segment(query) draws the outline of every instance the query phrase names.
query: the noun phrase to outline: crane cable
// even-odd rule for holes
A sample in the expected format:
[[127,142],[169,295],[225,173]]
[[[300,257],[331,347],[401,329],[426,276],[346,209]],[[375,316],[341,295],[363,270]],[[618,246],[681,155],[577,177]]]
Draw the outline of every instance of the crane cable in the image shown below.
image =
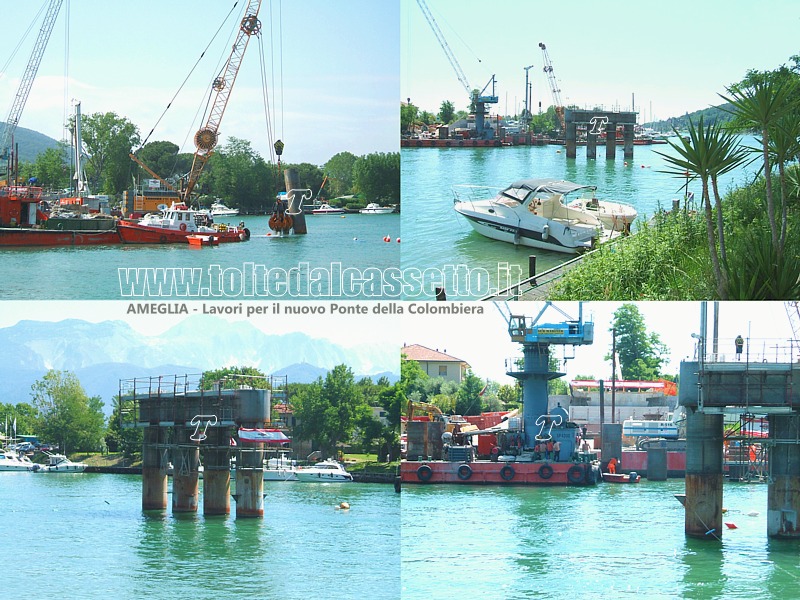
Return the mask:
[[[63,74],[64,88],[62,121],[63,123],[64,139],[67,139],[67,133],[69,130],[69,119],[68,115],[70,98],[69,89],[69,78],[70,30],[70,1],[67,0],[65,8],[65,30],[64,49],[63,53],[64,57]],[[82,148],[82,139],[75,142],[78,148]],[[74,155],[71,159],[71,165],[74,161]]]
[[[261,75],[262,99],[264,109],[267,139],[268,143],[271,163],[275,161],[275,151],[273,145],[275,139],[272,122],[270,118],[270,110],[269,95],[267,87],[266,66],[264,58],[264,53],[263,38],[260,32],[257,36],[259,44],[260,74]],[[274,110],[274,99],[273,101],[273,112]]]
[[155,129],[163,118],[166,113],[170,108],[180,92],[184,87],[191,76],[222,29],[222,28],[235,9],[238,2],[234,2],[232,7],[207,45],[204,49],[180,86],[169,102],[151,130],[150,131],[140,146],[140,148],[144,146],[152,135]]
[[6,62],[0,69],[0,77],[6,76],[10,65],[21,48],[21,47],[31,32],[34,26],[38,22],[48,3],[47,0],[45,0],[38,12],[25,31]]

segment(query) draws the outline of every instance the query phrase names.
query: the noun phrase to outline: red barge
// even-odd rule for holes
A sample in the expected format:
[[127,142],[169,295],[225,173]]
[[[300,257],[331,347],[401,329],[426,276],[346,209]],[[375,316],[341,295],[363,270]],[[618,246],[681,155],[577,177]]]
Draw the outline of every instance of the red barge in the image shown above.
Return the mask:
[[89,246],[120,244],[121,240],[112,219],[50,219],[45,210],[42,187],[12,185],[0,188],[0,246],[9,247],[24,247]]
[[[410,403],[407,425],[407,459],[400,463],[400,481],[405,484],[533,485],[585,486],[594,485],[601,481],[600,463],[583,439],[585,435],[576,423],[568,421],[568,412],[559,405],[550,409],[546,382],[565,374],[549,371],[550,344],[571,345],[591,344],[593,340],[593,322],[582,322],[582,317],[559,324],[538,324],[540,317],[550,305],[549,301],[536,318],[507,315],[510,338],[523,344],[523,359],[510,359],[506,363],[508,374],[522,381],[522,416],[510,414],[499,424],[483,429],[443,415],[435,408],[427,421],[413,420],[414,403]],[[476,447],[472,439],[483,434],[494,434],[496,440],[489,452],[490,460],[475,459]]]

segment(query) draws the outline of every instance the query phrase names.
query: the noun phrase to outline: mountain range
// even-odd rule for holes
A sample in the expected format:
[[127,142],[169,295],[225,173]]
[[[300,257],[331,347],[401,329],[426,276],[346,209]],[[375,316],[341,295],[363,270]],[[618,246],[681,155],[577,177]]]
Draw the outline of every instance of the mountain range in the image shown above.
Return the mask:
[[345,364],[353,370],[357,380],[362,377],[379,378],[384,375],[394,382],[399,378],[399,351],[392,345],[370,344],[348,347],[300,332],[278,335],[267,334],[247,322],[229,322],[207,316],[193,315],[184,319],[165,332],[157,335],[142,334],[123,321],[106,321],[95,323],[74,319],[52,322],[24,320],[10,327],[0,329],[0,377],[3,403],[30,402],[31,386],[51,369],[71,371],[76,374],[87,394],[101,397],[109,414],[112,397],[118,393],[119,380],[162,375],[200,374],[204,371],[233,366],[253,366],[267,374],[286,375],[291,383],[309,383],[324,375],[337,364]]
[[[18,126],[14,134],[14,141],[19,150],[19,160],[24,161],[31,162],[35,161],[38,155],[48,149],[57,147],[58,143],[55,139],[33,130]],[[0,140],[5,134],[6,122],[0,122]]]

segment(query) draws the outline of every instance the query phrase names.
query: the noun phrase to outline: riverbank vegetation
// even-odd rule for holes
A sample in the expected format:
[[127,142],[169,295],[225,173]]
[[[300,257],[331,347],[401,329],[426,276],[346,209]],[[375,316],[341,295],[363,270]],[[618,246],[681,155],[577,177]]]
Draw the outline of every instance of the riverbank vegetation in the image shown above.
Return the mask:
[[[332,156],[322,167],[308,163],[283,164],[279,169],[275,155],[266,160],[254,150],[248,140],[231,137],[216,148],[199,179],[196,187],[199,205],[207,207],[216,200],[237,208],[244,214],[262,214],[270,211],[278,193],[285,190],[283,170],[291,168],[297,171],[300,185],[326,201],[346,197],[351,208],[361,208],[369,202],[396,204],[400,202],[400,153],[372,153],[360,156],[345,151]],[[138,128],[127,119],[112,113],[96,113],[82,117],[82,138],[88,155],[84,166],[89,186],[93,193],[108,195],[119,201],[134,181],[141,182],[154,177],[128,156],[141,142]],[[19,163],[19,180],[27,181],[34,176],[42,187],[54,191],[71,189],[74,170],[71,148],[62,141],[56,148],[50,148],[38,154],[35,160]],[[169,141],[152,141],[135,151],[137,158],[162,179],[177,188],[191,168],[193,153],[179,153],[179,146]]]
[[[520,406],[520,395],[518,386],[503,384],[482,379],[469,370],[460,383],[440,377],[434,377],[427,375],[416,361],[407,359],[404,355],[401,362],[401,388],[404,399],[413,406],[419,404],[435,405],[443,414],[479,415],[483,412],[506,410]],[[407,412],[409,408],[407,404],[403,409]]]
[[[399,428],[401,411],[406,401],[400,381],[393,384],[384,376],[375,381],[367,377],[356,379],[351,369],[342,363],[314,382],[289,384],[288,389],[272,395],[272,427],[280,427],[297,445],[312,451],[319,450],[323,456],[336,456],[340,450],[373,456],[378,463],[399,459]],[[135,465],[140,460],[143,437],[142,428],[130,426],[134,407],[128,402],[120,402],[118,396],[112,399],[113,413],[106,419],[101,398],[88,396],[72,372],[51,370],[32,386],[32,401],[13,404],[0,404],[0,423],[10,424],[6,434],[10,439],[16,435],[37,435],[39,440],[58,445],[59,451],[73,453],[96,453],[113,455],[113,464]],[[202,389],[248,387],[270,389],[269,379],[257,369],[250,367],[233,367],[205,372],[201,380]],[[306,452],[297,458],[305,459]],[[109,460],[97,459],[105,464]]]
[[[793,56],[793,66],[765,72],[750,71],[742,82],[729,86],[721,96],[728,101],[732,118],[728,124],[706,123],[703,117],[689,124],[688,135],[670,143],[674,152],[662,153],[668,164],[666,172],[676,177],[689,177],[700,180],[703,190],[697,204],[687,198],[682,206],[659,212],[651,220],[640,225],[635,236],[600,250],[568,273],[552,290],[551,299],[590,300],[670,300],[674,299],[775,300],[797,298],[800,293],[800,155],[800,56]],[[755,181],[721,196],[717,177],[748,160],[758,165],[760,175]],[[735,133],[754,132],[759,143],[756,147],[742,147]]]

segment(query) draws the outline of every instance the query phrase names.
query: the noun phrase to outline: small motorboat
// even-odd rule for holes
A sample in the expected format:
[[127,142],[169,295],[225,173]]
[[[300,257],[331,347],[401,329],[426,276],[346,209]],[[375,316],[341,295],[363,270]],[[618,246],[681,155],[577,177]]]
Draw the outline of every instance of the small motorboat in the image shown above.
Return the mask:
[[598,244],[620,235],[621,231],[612,231],[594,214],[567,207],[565,199],[566,195],[594,187],[553,179],[529,179],[516,181],[489,199],[463,199],[479,191],[482,186],[458,186],[454,187],[455,199],[454,210],[465,217],[476,232],[492,239],[525,246],[572,254],[593,248]]
[[626,203],[600,200],[593,196],[578,198],[567,203],[568,207],[574,209],[590,214],[594,215],[610,230],[615,231],[630,232],[631,225],[637,216],[637,210],[631,205]]
[[231,208],[220,202],[212,203],[210,208],[209,213],[212,217],[222,217],[239,216],[239,208]]
[[312,210],[312,214],[317,215],[340,215],[346,213],[345,209],[341,208],[333,208],[330,204],[324,203],[317,208]]
[[196,247],[207,246],[218,246],[220,242],[219,237],[212,234],[192,234],[185,237],[190,246]]
[[81,462],[74,462],[69,459],[63,454],[56,454],[46,453],[49,459],[47,464],[43,465],[40,465],[36,472],[43,473],[80,473],[84,472],[88,465]]
[[368,203],[365,208],[359,210],[359,214],[389,214],[394,212],[394,208],[390,206],[383,207],[376,203]]
[[20,454],[13,450],[8,449],[0,451],[0,472],[5,471],[34,471],[37,465],[30,460],[25,454]]
[[612,473],[604,472],[602,475],[603,480],[610,483],[620,483],[624,484],[633,483],[639,483],[641,478],[635,471],[633,471],[627,474],[623,473]]
[[296,472],[297,480],[303,482],[344,482],[353,481],[353,476],[345,470],[341,464],[333,460],[326,460],[309,467],[304,467],[298,468]]

